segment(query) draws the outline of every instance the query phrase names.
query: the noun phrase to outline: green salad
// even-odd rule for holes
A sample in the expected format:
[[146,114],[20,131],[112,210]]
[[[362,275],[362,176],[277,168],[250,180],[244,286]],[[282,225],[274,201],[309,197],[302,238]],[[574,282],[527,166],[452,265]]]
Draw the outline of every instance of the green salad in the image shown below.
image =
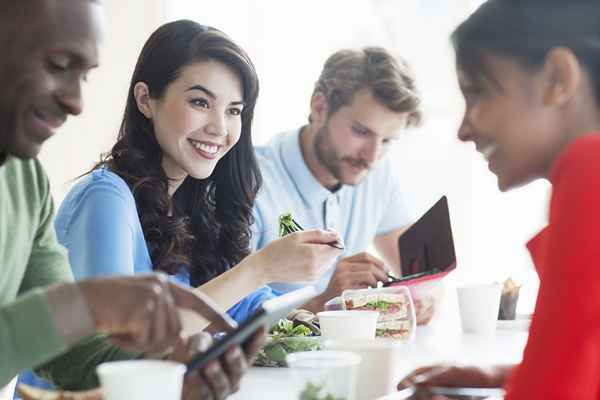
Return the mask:
[[291,213],[284,213],[279,218],[279,237],[283,237],[291,233],[297,232],[303,230],[297,223],[293,218]]
[[266,342],[262,349],[258,353],[254,366],[275,367],[287,366],[285,361],[287,354],[296,352],[320,350],[320,337],[314,335],[313,331],[309,327],[299,324],[295,325],[292,321],[285,319],[281,319],[271,330]]
[[323,385],[318,385],[308,382],[307,384],[300,394],[299,400],[346,400],[342,397],[337,397],[331,394],[321,395],[320,393],[324,387]]

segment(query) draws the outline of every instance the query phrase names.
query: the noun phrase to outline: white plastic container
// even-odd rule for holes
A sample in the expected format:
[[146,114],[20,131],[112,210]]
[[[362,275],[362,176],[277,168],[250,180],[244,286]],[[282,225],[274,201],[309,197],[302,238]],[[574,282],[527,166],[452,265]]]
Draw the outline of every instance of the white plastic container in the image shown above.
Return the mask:
[[402,373],[398,367],[401,362],[402,349],[406,348],[404,344],[394,339],[363,339],[361,340],[327,340],[322,345],[323,350],[346,351],[350,351],[360,356],[362,361],[358,368],[358,377],[360,377],[360,383],[357,387],[356,392],[356,400],[371,400],[377,397],[392,393],[396,391],[396,386],[400,380]]
[[350,311],[344,310],[342,311],[325,311],[317,313],[319,320],[320,327],[323,340],[330,339],[371,339],[375,338],[377,324],[379,313],[375,311]]
[[132,360],[103,363],[97,367],[97,373],[99,377],[104,400],[180,400],[182,391],[183,379],[186,368],[183,364],[169,361],[153,360]]
[[410,291],[414,305],[417,325],[427,325],[436,314],[444,295],[445,287],[443,277],[424,280],[415,280],[415,282],[406,281],[406,285]]
[[357,369],[362,357],[351,352],[337,351],[317,351],[315,352],[304,352],[294,353],[287,356],[287,364],[291,369],[297,391],[297,399],[314,398],[323,399],[332,397],[336,399],[355,400]]

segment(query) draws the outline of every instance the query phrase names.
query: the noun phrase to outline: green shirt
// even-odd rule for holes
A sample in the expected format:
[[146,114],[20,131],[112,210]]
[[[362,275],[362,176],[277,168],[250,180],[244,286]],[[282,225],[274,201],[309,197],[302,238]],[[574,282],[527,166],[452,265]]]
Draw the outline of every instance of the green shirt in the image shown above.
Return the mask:
[[40,374],[48,378],[60,387],[75,389],[96,386],[95,366],[103,361],[134,357],[110,345],[101,337],[89,338],[66,353],[67,344],[55,325],[41,287],[73,279],[65,249],[57,242],[53,225],[53,206],[48,180],[38,160],[22,160],[9,157],[0,167],[0,388],[22,370],[37,366],[63,354],[38,370]]

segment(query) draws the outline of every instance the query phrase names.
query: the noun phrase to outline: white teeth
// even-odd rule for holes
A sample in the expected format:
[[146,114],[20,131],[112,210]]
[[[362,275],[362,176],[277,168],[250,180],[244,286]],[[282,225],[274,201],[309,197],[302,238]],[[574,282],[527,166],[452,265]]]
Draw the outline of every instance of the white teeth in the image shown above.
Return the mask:
[[216,154],[218,150],[218,146],[212,145],[210,145],[193,140],[190,139],[190,143],[197,149],[201,150],[209,154]]
[[495,151],[497,146],[493,145],[489,145],[479,150],[486,159],[487,160],[489,160],[492,155]]

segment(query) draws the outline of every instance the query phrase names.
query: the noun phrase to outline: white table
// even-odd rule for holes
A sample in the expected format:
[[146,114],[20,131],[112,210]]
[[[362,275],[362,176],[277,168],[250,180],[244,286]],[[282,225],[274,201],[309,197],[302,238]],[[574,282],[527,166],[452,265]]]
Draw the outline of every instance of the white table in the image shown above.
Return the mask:
[[12,380],[8,385],[3,388],[0,388],[0,400],[12,400],[14,393],[17,377],[16,377],[12,379]]
[[[440,362],[478,364],[504,364],[517,363],[521,360],[523,351],[528,335],[526,330],[510,330],[498,329],[493,337],[481,337],[474,335],[463,334],[461,330],[457,304],[454,290],[448,290],[438,314],[429,326],[417,328],[415,343],[405,346],[402,361],[397,367],[398,380],[416,368],[422,366]],[[240,391],[228,399],[234,400],[269,400],[294,399],[291,371],[286,368],[252,368],[243,379]]]

